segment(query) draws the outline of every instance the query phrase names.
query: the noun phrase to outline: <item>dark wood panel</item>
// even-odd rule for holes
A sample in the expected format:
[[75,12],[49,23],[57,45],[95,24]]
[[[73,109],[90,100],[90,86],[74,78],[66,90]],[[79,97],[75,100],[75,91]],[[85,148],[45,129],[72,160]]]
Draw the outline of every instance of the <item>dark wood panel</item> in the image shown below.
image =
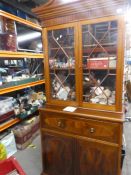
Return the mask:
[[44,172],[44,173],[50,175],[73,175],[73,151],[73,140],[69,138],[62,136],[50,134],[44,133],[42,135],[43,158]]
[[79,173],[76,175],[118,175],[118,148],[106,145],[103,145],[99,143],[90,142],[79,140],[78,143],[78,150],[79,154],[78,158],[79,162],[79,169],[77,172]]

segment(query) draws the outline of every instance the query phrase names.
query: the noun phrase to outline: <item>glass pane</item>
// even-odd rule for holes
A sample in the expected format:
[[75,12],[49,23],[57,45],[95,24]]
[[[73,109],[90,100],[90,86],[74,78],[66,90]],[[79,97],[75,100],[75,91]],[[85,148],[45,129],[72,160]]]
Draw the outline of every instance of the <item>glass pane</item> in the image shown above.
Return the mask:
[[67,28],[56,30],[52,30],[48,32],[48,38],[49,44],[48,42],[49,52],[49,65],[50,69],[51,87],[51,92],[52,98],[62,100],[72,100],[72,101],[76,100],[75,91],[76,91],[75,84],[75,64],[74,45],[74,28],[72,27],[68,28]]
[[112,105],[115,104],[115,93],[116,85],[115,87],[116,75],[117,51],[117,26],[118,26],[116,21],[112,21],[108,22],[104,22],[95,24],[83,25],[82,27],[82,31],[83,57],[83,100],[84,102],[95,103]]

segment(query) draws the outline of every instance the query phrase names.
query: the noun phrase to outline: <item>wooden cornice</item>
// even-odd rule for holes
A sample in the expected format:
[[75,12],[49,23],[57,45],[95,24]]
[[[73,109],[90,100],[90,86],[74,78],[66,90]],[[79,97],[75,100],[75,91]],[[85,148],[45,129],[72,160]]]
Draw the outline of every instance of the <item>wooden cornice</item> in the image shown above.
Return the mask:
[[72,16],[73,17],[72,19],[74,22],[74,14],[76,17],[75,21],[77,19],[79,20],[83,18],[83,17],[89,19],[94,16],[95,18],[98,14],[98,17],[101,16],[115,15],[117,12],[115,11],[119,8],[122,8],[124,12],[124,8],[126,7],[126,0],[98,0],[100,1],[96,0],[71,0],[71,2],[62,0],[50,0],[49,2],[44,5],[41,5],[41,6],[34,9],[33,10],[33,11],[42,22],[42,26],[47,25],[53,20],[54,21],[53,24],[55,24],[55,20],[57,24],[59,24],[58,20],[62,22],[62,23],[66,23],[63,20],[64,17],[66,22],[71,22],[67,20],[65,19]]

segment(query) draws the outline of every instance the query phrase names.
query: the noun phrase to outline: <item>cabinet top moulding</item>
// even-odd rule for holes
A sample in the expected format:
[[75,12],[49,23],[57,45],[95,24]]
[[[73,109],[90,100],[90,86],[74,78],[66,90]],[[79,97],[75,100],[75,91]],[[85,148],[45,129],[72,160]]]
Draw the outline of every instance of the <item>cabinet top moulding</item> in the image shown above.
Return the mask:
[[4,11],[0,10],[0,16],[2,16],[7,18],[21,23],[22,24],[24,24],[32,27],[39,30],[43,30],[42,29],[40,25],[26,20],[11,14]]
[[[83,20],[85,20],[107,16],[118,15],[117,9],[122,9],[122,12],[124,12],[126,7],[127,1],[128,0],[115,0],[117,1],[103,0],[99,1],[95,0],[89,1],[91,0],[72,0],[70,3],[69,1],[65,2],[61,0],[49,0],[49,2],[34,9],[33,10],[33,11],[38,17],[41,21],[42,28],[43,27],[47,27],[61,24],[78,21]],[[75,2],[75,6],[74,4]]]
[[5,51],[0,51],[0,58],[4,58],[2,57],[8,58],[12,58],[10,59],[15,58],[26,58],[24,57],[29,58],[39,58],[43,59],[44,58],[44,54],[42,53],[37,53],[23,52],[19,52]]

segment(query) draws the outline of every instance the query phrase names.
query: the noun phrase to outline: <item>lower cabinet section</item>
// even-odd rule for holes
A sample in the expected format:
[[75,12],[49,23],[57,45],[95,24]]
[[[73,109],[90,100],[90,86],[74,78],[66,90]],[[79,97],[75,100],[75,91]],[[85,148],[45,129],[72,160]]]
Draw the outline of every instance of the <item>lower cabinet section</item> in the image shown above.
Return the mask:
[[74,151],[74,146],[73,139],[68,138],[63,136],[54,135],[50,134],[43,134],[42,137],[43,155],[43,163],[44,173],[48,175],[74,175],[73,169],[74,169],[73,163],[74,159],[73,153]]
[[118,172],[118,163],[119,147],[110,145],[100,142],[84,140],[85,139],[80,139],[68,137],[63,135],[59,135],[54,133],[50,133],[42,132],[42,137],[43,163],[43,167],[44,171],[42,175],[95,175],[119,175]]

